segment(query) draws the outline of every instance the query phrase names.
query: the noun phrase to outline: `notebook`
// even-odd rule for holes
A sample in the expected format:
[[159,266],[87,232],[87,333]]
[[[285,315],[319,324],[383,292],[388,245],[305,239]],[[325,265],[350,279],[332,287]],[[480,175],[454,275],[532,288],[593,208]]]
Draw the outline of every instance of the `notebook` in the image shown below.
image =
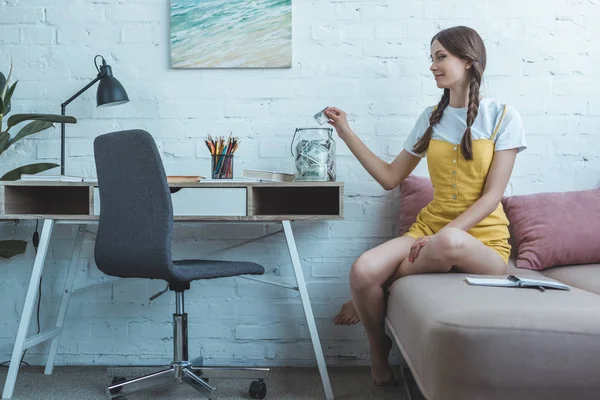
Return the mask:
[[553,281],[543,280],[528,278],[519,278],[513,275],[510,275],[505,278],[478,278],[466,277],[467,282],[471,285],[480,286],[516,287],[529,288],[536,288],[541,290],[548,289],[570,290],[570,287],[561,283]]
[[27,174],[22,174],[20,180],[27,182],[84,182],[84,177],[77,176],[61,175],[49,175]]
[[257,170],[249,169],[244,169],[242,172],[242,177],[246,178],[257,179],[265,181],[282,182],[289,182],[294,181],[295,175],[276,171]]
[[172,176],[167,176],[167,181],[170,183],[195,183],[205,179],[203,176],[180,176],[170,175]]

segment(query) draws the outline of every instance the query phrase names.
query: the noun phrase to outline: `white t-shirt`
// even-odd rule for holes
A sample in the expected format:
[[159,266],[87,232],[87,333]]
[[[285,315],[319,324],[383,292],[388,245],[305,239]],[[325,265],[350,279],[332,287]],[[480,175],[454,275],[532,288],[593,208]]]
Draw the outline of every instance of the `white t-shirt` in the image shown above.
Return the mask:
[[[510,106],[506,106],[506,111],[495,138],[495,151],[517,148],[519,153],[527,148],[526,140],[521,118],[518,112]],[[460,144],[466,128],[467,107],[461,108],[455,108],[448,105],[445,109],[440,122],[433,127],[433,139],[443,140],[455,144]],[[480,102],[478,114],[471,128],[471,140],[482,139],[491,139],[494,130],[500,121],[504,105],[494,99],[483,98]],[[415,144],[425,132],[429,126],[429,119],[435,106],[430,106],[425,109],[416,122],[409,136],[404,143],[404,149],[415,156],[423,157],[427,154],[417,154],[412,150]]]

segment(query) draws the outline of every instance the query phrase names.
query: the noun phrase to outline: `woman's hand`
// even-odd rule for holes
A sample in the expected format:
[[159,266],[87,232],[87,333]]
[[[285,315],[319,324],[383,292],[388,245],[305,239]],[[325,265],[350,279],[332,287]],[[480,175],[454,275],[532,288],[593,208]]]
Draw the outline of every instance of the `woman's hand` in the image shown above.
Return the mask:
[[341,139],[345,140],[352,132],[352,131],[347,120],[347,116],[345,112],[337,108],[333,107],[328,107],[324,112],[325,116],[329,118],[328,123],[333,126]]
[[433,236],[424,236],[417,238],[411,247],[409,254],[409,261],[413,263],[414,263],[419,254],[420,250],[426,245],[431,238]]

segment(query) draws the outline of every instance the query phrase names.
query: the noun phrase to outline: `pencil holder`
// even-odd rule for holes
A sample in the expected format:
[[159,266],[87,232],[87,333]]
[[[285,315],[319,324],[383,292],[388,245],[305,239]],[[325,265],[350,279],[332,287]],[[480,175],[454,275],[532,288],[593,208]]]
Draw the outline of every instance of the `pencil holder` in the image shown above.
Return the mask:
[[233,154],[218,154],[216,155],[212,155],[211,166],[211,173],[212,179],[233,179]]

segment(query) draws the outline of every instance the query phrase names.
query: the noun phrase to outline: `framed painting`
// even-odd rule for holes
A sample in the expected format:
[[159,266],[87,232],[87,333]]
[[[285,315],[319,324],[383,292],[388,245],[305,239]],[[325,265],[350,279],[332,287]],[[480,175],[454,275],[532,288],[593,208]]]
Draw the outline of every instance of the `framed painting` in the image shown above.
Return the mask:
[[171,0],[170,32],[171,40],[171,68],[290,68],[292,60],[292,0]]

